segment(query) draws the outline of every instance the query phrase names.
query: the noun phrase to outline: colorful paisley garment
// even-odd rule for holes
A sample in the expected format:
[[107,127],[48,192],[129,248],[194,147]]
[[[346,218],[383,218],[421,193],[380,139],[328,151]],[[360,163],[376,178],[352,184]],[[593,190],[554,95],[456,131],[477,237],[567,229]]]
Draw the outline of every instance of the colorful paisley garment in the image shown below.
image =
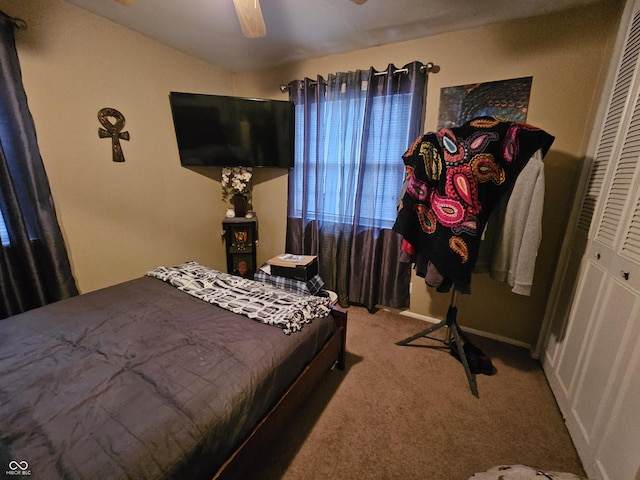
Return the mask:
[[464,221],[466,214],[464,206],[458,200],[444,196],[439,195],[434,191],[431,196],[431,204],[434,212],[439,223],[447,227],[453,227],[459,225]]
[[505,170],[495,162],[493,155],[484,153],[474,156],[469,165],[474,177],[481,183],[492,181],[496,186],[502,184],[505,180]]
[[496,132],[489,132],[481,131],[472,135],[466,139],[466,143],[471,154],[482,152],[486,149],[490,142],[497,140],[498,136]]
[[431,262],[445,278],[451,280],[459,291],[470,292],[471,274],[477,257],[480,241],[480,234],[484,229],[490,213],[505,193],[509,191],[523,167],[537,150],[541,150],[544,157],[555,138],[542,130],[527,124],[507,121],[496,117],[478,117],[461,126],[421,135],[402,156],[407,170],[406,189],[394,228],[415,251],[416,257],[427,261],[416,260],[416,273],[425,277],[427,262]]
[[421,228],[425,233],[430,234],[434,233],[437,225],[437,221],[434,211],[425,206],[421,204],[417,204],[416,209]]
[[463,143],[458,141],[458,139],[452,131],[447,129],[443,129],[438,132],[438,136],[444,153],[445,162],[449,165],[457,165],[464,162],[466,152]]
[[436,181],[439,179],[442,172],[442,161],[440,153],[436,145],[426,142],[421,144],[420,149],[420,155],[423,159],[425,173],[427,178],[432,181]]
[[408,179],[406,189],[407,193],[414,197],[416,199],[420,201],[424,201],[427,199],[429,192],[429,187],[427,183],[419,180],[412,174]]
[[452,251],[459,255],[461,263],[464,264],[468,262],[469,258],[469,250],[467,245],[465,241],[461,237],[457,236],[452,236],[449,240],[449,245]]
[[463,165],[458,167],[447,169],[446,193],[447,197],[461,200],[464,204],[466,212],[468,216],[476,216],[481,210],[481,205],[478,198],[478,182],[468,165]]

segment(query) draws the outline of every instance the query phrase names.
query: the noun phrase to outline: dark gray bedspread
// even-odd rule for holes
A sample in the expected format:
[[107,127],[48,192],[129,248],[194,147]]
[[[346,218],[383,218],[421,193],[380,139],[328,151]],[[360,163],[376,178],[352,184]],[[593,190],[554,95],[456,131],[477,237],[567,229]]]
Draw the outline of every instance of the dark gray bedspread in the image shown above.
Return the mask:
[[280,328],[263,324],[203,302],[156,279],[145,277],[76,297],[0,321],[0,473],[5,473],[10,462],[27,462],[33,479],[188,479],[209,478],[327,340],[336,327],[332,319],[317,319],[293,335],[284,335]]

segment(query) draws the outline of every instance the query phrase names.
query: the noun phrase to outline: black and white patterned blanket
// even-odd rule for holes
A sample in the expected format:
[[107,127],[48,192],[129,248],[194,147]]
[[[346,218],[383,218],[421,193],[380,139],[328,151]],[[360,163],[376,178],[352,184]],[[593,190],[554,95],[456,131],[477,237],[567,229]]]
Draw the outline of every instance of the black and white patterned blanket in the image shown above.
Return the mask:
[[282,328],[285,334],[289,334],[301,330],[305,323],[310,323],[313,319],[327,316],[331,310],[331,300],[326,297],[303,295],[288,292],[267,284],[214,270],[194,262],[188,262],[174,267],[159,266],[145,275],[162,280],[191,295],[230,311],[243,315],[260,322]]

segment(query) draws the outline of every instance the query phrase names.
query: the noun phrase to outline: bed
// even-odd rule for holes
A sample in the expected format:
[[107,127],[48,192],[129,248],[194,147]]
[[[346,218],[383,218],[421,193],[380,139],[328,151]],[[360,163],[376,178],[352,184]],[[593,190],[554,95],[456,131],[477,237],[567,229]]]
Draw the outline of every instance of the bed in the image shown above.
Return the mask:
[[[0,463],[10,476],[30,472],[35,478],[102,479],[242,479],[256,454],[263,454],[324,374],[334,366],[345,368],[346,311],[330,306],[322,317],[304,317],[297,329],[263,323],[264,318],[231,311],[244,308],[228,298],[225,308],[159,277],[148,274],[137,279],[55,303],[0,321]],[[259,296],[284,297],[278,293],[260,291]],[[251,288],[279,289],[254,282]]]

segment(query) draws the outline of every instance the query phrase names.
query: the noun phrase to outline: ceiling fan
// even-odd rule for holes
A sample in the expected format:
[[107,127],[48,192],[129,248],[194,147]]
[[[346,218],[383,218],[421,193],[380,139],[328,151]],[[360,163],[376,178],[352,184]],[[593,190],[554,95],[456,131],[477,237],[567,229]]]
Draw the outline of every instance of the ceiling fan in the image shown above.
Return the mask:
[[[259,0],[233,0],[236,11],[242,30],[244,36],[248,38],[258,38],[266,35],[266,28],[260,5]],[[354,3],[361,5],[363,4],[368,0],[350,0]]]
[[[258,38],[266,35],[266,28],[259,0],[233,0],[234,5],[242,30],[244,36],[248,38]],[[133,4],[137,0],[114,0],[119,3],[128,6]],[[350,0],[354,3],[359,5],[363,4],[368,0]]]

